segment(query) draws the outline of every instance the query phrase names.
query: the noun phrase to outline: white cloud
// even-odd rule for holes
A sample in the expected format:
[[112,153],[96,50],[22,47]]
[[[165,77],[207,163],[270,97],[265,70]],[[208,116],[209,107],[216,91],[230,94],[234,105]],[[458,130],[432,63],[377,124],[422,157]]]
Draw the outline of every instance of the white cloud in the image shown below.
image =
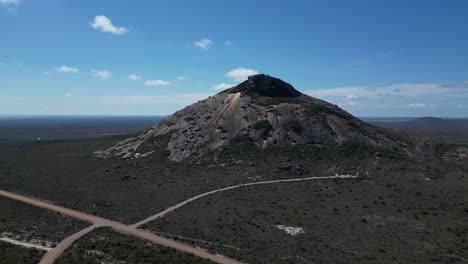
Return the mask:
[[330,88],[309,90],[303,91],[307,94],[311,96],[322,98],[339,97],[343,97],[343,98],[349,95],[352,95],[362,97],[371,97],[369,96],[376,94],[370,88],[366,87],[361,87],[358,86],[354,87],[346,87]]
[[92,21],[91,25],[94,29],[118,35],[122,35],[128,33],[128,29],[124,27],[118,27],[114,25],[113,25],[111,20],[105,16],[101,15],[95,17],[93,23]]
[[20,1],[18,0],[0,0],[0,5],[12,5],[19,4]]
[[70,97],[74,95],[71,93],[66,93],[65,95],[66,97]]
[[355,101],[345,101],[339,104],[342,106],[356,106],[357,104],[357,102]]
[[463,115],[452,110],[456,108],[457,104],[461,104],[468,99],[468,84],[461,80],[460,82],[440,83],[407,83],[375,87],[360,86],[350,87],[343,87],[324,89],[305,90],[304,93],[314,97],[317,97],[338,105],[358,115],[368,115],[405,116],[409,108],[425,115],[442,115],[442,113],[451,113],[445,115]]
[[112,75],[111,72],[104,70],[97,70],[93,69],[91,70],[92,76],[106,80],[107,79],[111,78]]
[[79,69],[71,67],[65,66],[63,66],[65,65],[61,66],[57,68],[56,67],[56,72],[67,73],[78,73],[79,71]]
[[225,41],[224,44],[226,46],[231,46],[232,44],[232,42],[230,41]]
[[207,50],[207,49],[211,48],[211,46],[215,43],[212,40],[205,38],[193,42],[196,47]]
[[142,104],[165,103],[175,103],[187,105],[198,101],[206,98],[214,94],[211,93],[184,93],[182,94],[176,94],[156,96],[137,95],[127,96],[101,96],[98,98],[106,103],[111,104]]
[[19,5],[20,1],[21,0],[0,0],[0,6],[6,7],[4,8],[10,13],[14,15],[17,15],[18,13],[17,6]]
[[221,83],[216,85],[215,85],[212,87],[214,91],[215,90],[224,90],[232,87],[236,85],[233,84]]
[[349,94],[343,97],[337,98],[332,102],[342,107],[354,107],[358,105],[357,99],[359,99],[359,97],[353,94]]
[[225,76],[226,77],[232,78],[234,80],[238,82],[241,82],[247,80],[248,77],[252,75],[258,74],[258,72],[256,70],[252,69],[248,69],[240,67],[232,70],[226,73]]
[[132,104],[145,103],[162,102],[166,99],[170,99],[169,98],[168,96],[148,96],[135,95],[131,96],[99,96],[100,99],[107,103],[123,104],[134,103]]
[[408,83],[379,87],[370,87],[364,86],[346,87],[323,89],[306,90],[305,93],[312,96],[326,99],[329,98],[344,98],[350,96],[355,96],[359,98],[371,98],[371,99],[387,97],[402,98],[414,98],[422,96],[457,96],[468,97],[468,84],[461,83],[447,83],[439,84],[435,83],[417,84],[406,84]]
[[141,78],[141,76],[136,74],[132,74],[128,76],[127,79],[130,80],[134,81],[142,79]]
[[188,79],[184,76],[179,76],[178,75],[177,80],[182,80],[180,81],[186,80]]
[[148,80],[146,81],[145,81],[144,85],[147,86],[154,86],[156,87],[161,86],[165,86],[170,84],[170,82],[162,80]]
[[410,108],[418,108],[416,109],[426,108],[427,106],[426,104],[422,103],[411,103],[410,105],[409,103],[407,107]]

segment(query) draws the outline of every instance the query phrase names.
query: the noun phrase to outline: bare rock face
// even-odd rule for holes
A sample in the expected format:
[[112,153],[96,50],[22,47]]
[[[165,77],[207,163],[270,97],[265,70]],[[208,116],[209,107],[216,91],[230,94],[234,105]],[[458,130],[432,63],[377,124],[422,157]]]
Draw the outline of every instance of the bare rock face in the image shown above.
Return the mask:
[[229,144],[234,138],[245,137],[258,147],[265,148],[275,145],[289,146],[310,144],[323,145],[338,145],[348,143],[360,143],[378,146],[409,154],[408,148],[412,143],[409,137],[369,125],[341,109],[337,106],[301,93],[282,80],[263,74],[251,76],[244,82],[220,93],[191,105],[175,113],[156,125],[143,131],[139,135],[125,140],[106,150],[97,152],[98,157],[119,156],[125,158],[136,158],[151,154],[155,148],[167,148],[169,159],[177,161],[193,157],[198,157],[210,151]]

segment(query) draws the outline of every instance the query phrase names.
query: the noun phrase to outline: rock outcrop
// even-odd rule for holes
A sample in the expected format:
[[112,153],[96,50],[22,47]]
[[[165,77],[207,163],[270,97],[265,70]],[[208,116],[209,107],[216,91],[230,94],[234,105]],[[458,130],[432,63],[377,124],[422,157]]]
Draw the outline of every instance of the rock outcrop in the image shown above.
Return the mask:
[[301,93],[289,84],[279,79],[263,74],[257,74],[249,77],[245,82],[184,108],[170,116],[161,122],[143,131],[139,135],[125,140],[106,150],[97,152],[98,157],[119,156],[125,158],[136,158],[151,154],[155,148],[167,148],[169,159],[177,161],[189,158],[201,156],[208,152],[229,144],[234,139],[240,137],[244,138],[261,148],[278,145],[283,146],[290,146],[311,144],[320,145],[339,145],[349,143],[367,144],[381,147],[404,153],[409,153],[412,142],[408,136],[372,126],[351,115],[337,106]]

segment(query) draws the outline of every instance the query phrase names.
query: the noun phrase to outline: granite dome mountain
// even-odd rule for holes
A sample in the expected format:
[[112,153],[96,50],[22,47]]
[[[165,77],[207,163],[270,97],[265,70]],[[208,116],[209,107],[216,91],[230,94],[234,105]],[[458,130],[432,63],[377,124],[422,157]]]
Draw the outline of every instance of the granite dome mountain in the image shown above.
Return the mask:
[[99,157],[107,157],[116,156],[126,158],[137,158],[151,154],[155,148],[166,148],[169,160],[179,161],[189,158],[199,157],[208,152],[230,144],[235,138],[245,138],[260,148],[266,148],[272,146],[318,145],[324,146],[333,145],[340,145],[349,143],[366,144],[391,150],[411,156],[418,147],[417,139],[411,136],[376,127],[364,122],[336,106],[327,102],[301,93],[288,83],[265,74],[252,75],[245,81],[233,87],[184,108],[135,136],[122,141],[108,149],[96,152]]

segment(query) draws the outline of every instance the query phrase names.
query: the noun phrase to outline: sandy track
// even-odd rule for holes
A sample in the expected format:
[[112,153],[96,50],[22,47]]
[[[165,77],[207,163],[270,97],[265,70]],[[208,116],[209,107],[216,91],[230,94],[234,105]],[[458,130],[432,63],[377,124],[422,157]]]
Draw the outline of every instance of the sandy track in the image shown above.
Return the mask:
[[173,248],[179,251],[192,254],[199,257],[213,261],[217,263],[230,264],[242,264],[242,262],[223,256],[209,253],[207,250],[195,247],[160,236],[150,232],[134,228],[115,221],[110,220],[52,204],[37,199],[16,194],[0,190],[0,196],[23,202],[28,204],[58,212],[62,214],[93,223],[93,225],[78,232],[66,238],[47,254],[43,258],[40,263],[43,264],[51,264],[62,254],[65,249],[82,236],[90,232],[94,229],[100,226],[109,226],[118,232],[146,240],[162,246]]
[[62,241],[51,250],[46,253],[42,258],[39,264],[46,264],[53,263],[73,242],[92,231],[96,228],[100,226],[96,224],[93,225],[88,227],[68,237]]
[[135,228],[162,217],[194,201],[199,199],[216,193],[230,190],[243,187],[268,184],[279,183],[294,182],[314,180],[339,179],[356,178],[358,176],[347,175],[338,175],[334,176],[310,177],[304,178],[300,178],[277,180],[263,181],[253,182],[231,186],[211,191],[200,194],[183,201],[160,212],[143,220],[130,226]]
[[39,207],[53,211],[81,220],[95,224],[99,223],[103,225],[110,225],[113,223],[117,223],[110,220],[78,211],[53,204],[47,201],[44,201],[34,198],[16,194],[0,190],[0,196],[19,201],[38,207]]
[[356,176],[348,175],[334,175],[336,176],[313,177],[289,179],[264,181],[246,183],[227,187],[203,193],[183,201],[141,221],[132,225],[127,225],[114,221],[75,210],[56,205],[49,202],[0,190],[0,196],[19,201],[32,205],[57,212],[75,218],[92,223],[94,224],[66,238],[44,256],[39,264],[52,264],[73,242],[97,228],[104,226],[108,226],[120,233],[147,240],[156,244],[163,246],[168,247],[219,263],[226,264],[242,264],[242,262],[223,256],[209,253],[207,250],[182,243],[156,234],[145,230],[137,229],[137,227],[162,217],[194,201],[209,195],[238,188],[249,186],[277,183],[294,182],[314,180],[339,179],[356,178]]
[[32,248],[45,251],[49,251],[53,249],[48,247],[47,247],[31,243],[25,242],[20,241],[16,240],[10,238],[2,237],[0,240],[1,241],[12,244],[20,246],[27,248]]

